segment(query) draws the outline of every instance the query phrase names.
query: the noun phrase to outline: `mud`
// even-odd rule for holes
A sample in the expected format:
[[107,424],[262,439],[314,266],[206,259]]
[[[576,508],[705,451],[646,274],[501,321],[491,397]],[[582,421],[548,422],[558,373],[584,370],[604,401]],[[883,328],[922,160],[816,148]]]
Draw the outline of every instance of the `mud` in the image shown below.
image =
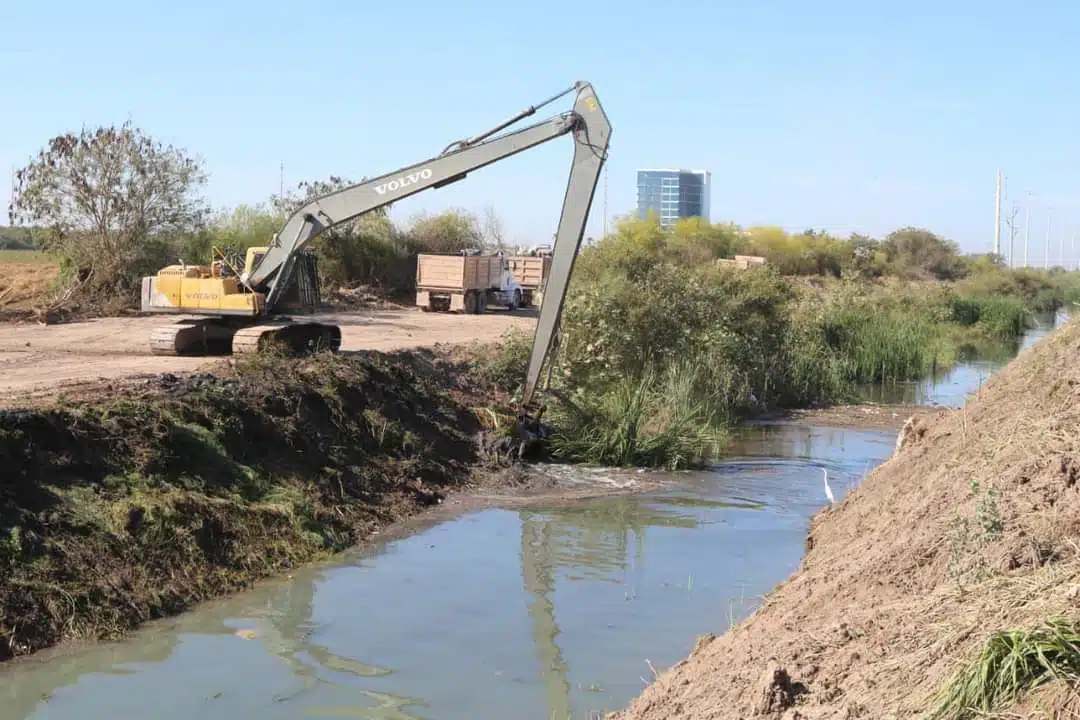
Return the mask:
[[[1052,616],[1075,614],[1080,555],[1075,539],[1080,529],[1080,364],[1080,326],[1073,320],[991,377],[962,409],[939,409],[912,422],[900,453],[876,469],[842,502],[815,515],[800,568],[766,597],[759,611],[723,635],[704,637],[688,658],[662,673],[626,710],[610,717],[620,720],[732,719],[911,718],[933,708],[957,670],[976,656],[991,632],[1032,627]],[[1056,683],[1014,708],[996,708],[994,717],[1018,717],[1009,713],[1042,705],[1040,717],[1065,717],[1065,700],[1047,709],[1055,697],[1068,697]]]

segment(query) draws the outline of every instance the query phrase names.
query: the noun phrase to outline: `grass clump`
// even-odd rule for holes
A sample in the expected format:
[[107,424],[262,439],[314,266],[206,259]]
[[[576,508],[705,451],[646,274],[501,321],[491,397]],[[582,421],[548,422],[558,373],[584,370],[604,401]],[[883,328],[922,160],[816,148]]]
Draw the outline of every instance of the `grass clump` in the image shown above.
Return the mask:
[[1074,619],[1054,616],[1034,629],[1001,631],[993,634],[985,643],[980,654],[957,674],[944,690],[937,706],[928,716],[928,720],[966,720],[1004,709],[1028,693],[1052,681],[1061,681],[1072,684],[1080,678],[1080,629]]
[[580,392],[575,400],[565,399],[556,407],[552,443],[553,456],[558,460],[581,461],[613,466],[641,466],[679,469],[717,455],[722,447],[723,433],[716,421],[714,405],[697,393],[701,367],[685,361],[671,365],[661,373],[650,367],[639,378],[623,378],[607,392],[593,396]]
[[958,324],[969,327],[975,327],[986,336],[995,340],[1010,341],[1017,339],[1032,325],[1031,313],[1021,298],[1013,296],[975,295],[956,296],[950,302],[950,319]]
[[883,313],[870,309],[841,309],[826,321],[823,328],[828,343],[839,355],[848,380],[858,383],[905,381],[920,378],[935,368],[939,359],[937,326],[924,316],[896,312]]

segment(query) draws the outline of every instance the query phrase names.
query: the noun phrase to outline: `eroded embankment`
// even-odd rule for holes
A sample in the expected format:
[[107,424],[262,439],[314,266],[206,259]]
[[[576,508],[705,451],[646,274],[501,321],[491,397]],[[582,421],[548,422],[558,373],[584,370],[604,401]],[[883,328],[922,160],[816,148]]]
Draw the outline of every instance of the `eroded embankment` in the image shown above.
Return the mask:
[[45,409],[0,412],[0,660],[68,640],[106,637],[151,619],[183,611],[199,600],[233,591],[256,579],[356,544],[373,530],[432,503],[442,492],[469,482],[477,423],[466,396],[449,388],[451,371],[431,354],[362,354],[350,357],[326,356],[300,360],[257,359],[241,362],[230,376],[165,376],[108,397]]
[[[1077,616],[1080,584],[1080,326],[1074,321],[1032,348],[990,379],[964,409],[921,417],[899,455],[877,469],[839,506],[824,510],[814,520],[801,569],[769,595],[757,613],[724,635],[703,638],[689,658],[663,674],[617,718],[624,720],[739,718],[913,718],[937,707],[938,694],[948,688],[955,672],[977,657],[994,631],[1035,628],[1055,615]],[[971,683],[968,701],[980,696],[994,712],[1034,712],[1033,717],[1075,717],[1050,713],[1074,702],[1065,682],[1052,682],[1016,703],[1004,695],[993,703],[994,691],[1029,685],[1042,673],[1037,656],[1010,666],[1021,654],[1005,652],[1006,665]],[[1055,654],[1074,677],[1080,666],[1080,647]],[[966,717],[957,702],[942,718]]]

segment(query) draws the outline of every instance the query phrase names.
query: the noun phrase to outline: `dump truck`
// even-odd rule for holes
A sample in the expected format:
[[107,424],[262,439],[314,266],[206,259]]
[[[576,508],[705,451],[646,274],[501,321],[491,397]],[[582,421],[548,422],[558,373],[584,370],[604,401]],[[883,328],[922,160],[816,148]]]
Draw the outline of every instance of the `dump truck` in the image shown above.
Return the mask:
[[440,254],[418,254],[416,282],[417,287],[416,304],[424,311],[438,310],[473,314],[485,312],[488,305],[502,305],[512,311],[521,306],[523,301],[523,292],[510,267],[509,259],[500,255],[475,255],[463,253],[458,255]]
[[551,265],[551,259],[550,252],[543,254],[508,256],[508,260],[511,271],[521,290],[521,306],[533,306],[541,301],[544,284],[547,278]]

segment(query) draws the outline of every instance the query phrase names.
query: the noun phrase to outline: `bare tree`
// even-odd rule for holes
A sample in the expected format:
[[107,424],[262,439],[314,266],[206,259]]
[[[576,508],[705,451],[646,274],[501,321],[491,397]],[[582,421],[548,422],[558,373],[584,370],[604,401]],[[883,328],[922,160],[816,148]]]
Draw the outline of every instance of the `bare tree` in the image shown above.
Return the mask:
[[486,205],[484,212],[483,229],[482,233],[485,247],[497,252],[505,250],[505,235],[502,223],[495,210],[492,205]]

